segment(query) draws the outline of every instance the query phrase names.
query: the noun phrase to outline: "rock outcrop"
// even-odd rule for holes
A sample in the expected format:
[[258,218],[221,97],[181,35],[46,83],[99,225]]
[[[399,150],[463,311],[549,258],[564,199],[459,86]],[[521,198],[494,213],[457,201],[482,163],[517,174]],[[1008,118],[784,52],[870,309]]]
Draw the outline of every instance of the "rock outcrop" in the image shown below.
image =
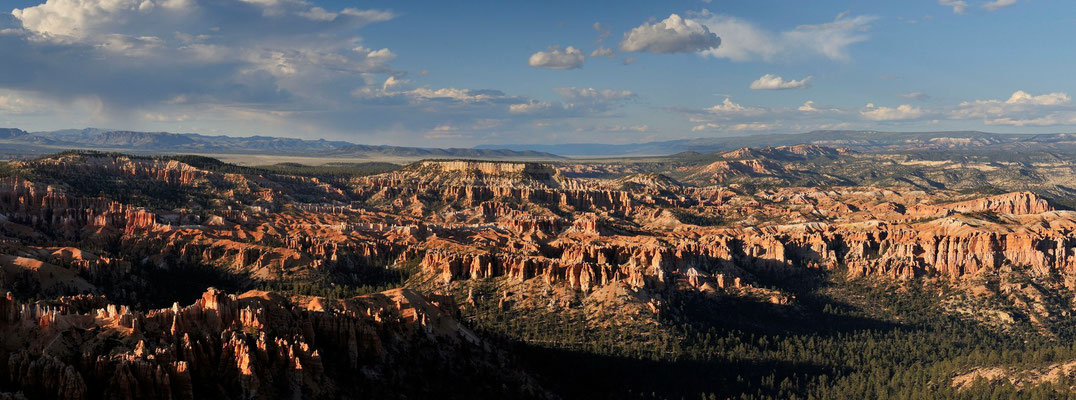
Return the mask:
[[416,385],[403,392],[422,393],[422,384],[402,381],[415,373],[406,370],[416,342],[438,342],[438,351],[448,357],[458,349],[471,348],[454,356],[469,359],[480,369],[492,370],[479,339],[454,320],[455,308],[450,298],[438,297],[430,299],[410,290],[395,290],[343,300],[316,298],[284,298],[273,293],[250,292],[237,296],[210,289],[193,304],[143,312],[111,304],[82,312],[70,304],[47,305],[19,303],[9,295],[0,296],[0,332],[4,336],[0,380],[6,390],[17,390],[33,398],[92,399],[190,399],[216,397],[257,399],[280,398],[332,398],[386,394],[397,385]]

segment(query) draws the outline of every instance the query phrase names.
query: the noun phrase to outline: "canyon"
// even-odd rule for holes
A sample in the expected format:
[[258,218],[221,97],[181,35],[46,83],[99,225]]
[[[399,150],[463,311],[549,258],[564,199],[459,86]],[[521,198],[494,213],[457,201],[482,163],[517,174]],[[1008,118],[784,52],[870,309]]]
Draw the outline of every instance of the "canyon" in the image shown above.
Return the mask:
[[[925,187],[914,180],[861,182],[852,169],[822,173],[804,163],[860,164],[865,157],[890,160],[893,155],[866,155],[846,148],[800,145],[747,149],[679,159],[540,163],[466,160],[423,160],[380,173],[318,174],[229,165],[206,159],[77,152],[6,162],[0,190],[0,398],[403,398],[443,396],[571,398],[514,348],[557,343],[579,351],[599,341],[574,339],[575,332],[547,342],[521,323],[553,319],[586,335],[611,335],[613,343],[641,343],[674,336],[674,322],[749,318],[712,315],[734,304],[792,319],[812,313],[815,295],[840,281],[869,286],[928,287],[940,312],[995,332],[1064,339],[1076,301],[1076,215],[1057,199],[1067,188],[1007,186],[997,172],[986,171],[989,190]],[[700,314],[692,314],[692,304],[708,304]]]

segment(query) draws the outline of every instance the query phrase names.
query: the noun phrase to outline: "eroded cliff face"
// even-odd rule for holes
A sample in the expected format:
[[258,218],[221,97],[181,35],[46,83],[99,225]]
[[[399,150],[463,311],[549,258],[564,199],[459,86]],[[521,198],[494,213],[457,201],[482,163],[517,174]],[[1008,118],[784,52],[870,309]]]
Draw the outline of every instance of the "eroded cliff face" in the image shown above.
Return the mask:
[[22,179],[10,177],[0,179],[0,211],[5,217],[5,222],[27,226],[36,231],[59,236],[70,239],[79,239],[102,229],[113,229],[128,233],[143,229],[152,229],[155,224],[155,215],[140,207],[135,207],[102,198],[89,198],[70,196],[55,187],[35,184]]
[[[750,281],[740,267],[779,268],[844,268],[854,276],[880,275],[908,278],[927,274],[955,278],[1008,264],[1027,266],[1042,274],[1073,272],[1072,213],[1054,210],[1046,201],[1031,193],[1023,192],[963,200],[954,195],[866,188],[842,190],[785,189],[752,193],[675,185],[666,177],[637,177],[611,184],[595,180],[565,178],[548,164],[460,162],[425,162],[409,170],[357,180],[351,194],[374,207],[297,205],[299,213],[267,213],[252,209],[219,211],[200,225],[179,225],[170,221],[204,219],[199,215],[154,212],[108,200],[67,195],[58,188],[9,177],[0,182],[0,209],[9,223],[58,238],[114,240],[140,263],[166,269],[191,264],[208,264],[267,280],[298,277],[320,268],[343,273],[364,266],[386,266],[421,256],[421,269],[441,275],[444,280],[506,276],[520,280],[539,278],[585,291],[596,285],[624,282],[635,287],[660,287],[694,269],[693,282],[703,283],[714,274],[735,276]],[[118,168],[119,174],[137,173],[167,182],[177,173],[214,180],[213,174],[168,163],[151,163],[142,169]],[[716,227],[687,225],[668,209],[678,209],[698,215],[740,219]],[[445,181],[445,175],[477,178]],[[559,183],[553,187],[542,184],[555,177]],[[429,170],[438,170],[441,177],[430,177]]]
[[[8,225],[30,227],[26,235],[45,234],[56,238],[118,241],[131,260],[165,269],[205,263],[265,280],[298,277],[320,268],[342,273],[364,266],[387,266],[420,256],[422,269],[441,275],[444,280],[506,276],[520,280],[539,278],[585,291],[594,286],[620,281],[636,287],[660,287],[694,269],[694,282],[706,281],[697,274],[738,274],[741,267],[778,268],[844,268],[854,276],[879,275],[908,278],[927,274],[955,278],[1008,264],[1032,267],[1038,274],[1073,273],[1073,214],[1056,210],[1033,193],[1023,192],[961,200],[959,195],[863,188],[825,191],[793,188],[753,193],[679,186],[666,177],[636,177],[618,182],[566,178],[550,165],[452,161],[422,163],[408,170],[353,181],[352,196],[373,206],[295,204],[297,213],[267,213],[257,209],[220,210],[207,217],[149,210],[99,198],[74,197],[57,188],[14,178],[0,180],[0,208]],[[141,174],[171,185],[175,176],[192,176],[207,182],[218,179],[214,174],[169,163],[146,163],[137,168],[119,162],[95,162],[120,174]],[[694,226],[680,221],[682,213],[735,220],[716,226]],[[175,220],[204,220],[202,225],[178,225]],[[192,184],[197,180],[183,178],[177,184]]]

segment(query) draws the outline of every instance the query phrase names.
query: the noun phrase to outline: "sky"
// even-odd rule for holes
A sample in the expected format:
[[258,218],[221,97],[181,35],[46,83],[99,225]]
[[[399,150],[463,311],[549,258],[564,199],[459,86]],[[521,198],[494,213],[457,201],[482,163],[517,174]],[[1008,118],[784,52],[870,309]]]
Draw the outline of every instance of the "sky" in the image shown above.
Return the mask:
[[1070,0],[748,1],[465,1],[234,0],[2,0],[0,19],[0,126],[36,131],[89,127],[238,136],[261,135],[428,147],[466,147],[483,144],[620,143],[840,129],[891,131],[977,130],[1007,133],[1076,132],[1076,106],[1068,93],[1076,93],[1076,47],[1076,4]]

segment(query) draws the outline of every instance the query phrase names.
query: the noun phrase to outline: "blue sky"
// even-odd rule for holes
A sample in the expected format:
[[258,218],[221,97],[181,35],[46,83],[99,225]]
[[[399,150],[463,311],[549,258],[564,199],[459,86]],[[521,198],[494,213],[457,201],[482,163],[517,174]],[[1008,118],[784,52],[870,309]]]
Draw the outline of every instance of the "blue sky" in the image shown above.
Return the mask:
[[278,0],[8,0],[11,11],[0,19],[0,126],[42,130],[83,127],[339,139],[362,143],[428,146],[466,146],[503,143],[635,142],[681,138],[803,132],[816,129],[931,130],[981,130],[997,132],[1072,132],[1076,123],[1076,106],[1072,102],[1076,4],[1062,0],[932,0],[897,2],[800,1],[436,2]]

